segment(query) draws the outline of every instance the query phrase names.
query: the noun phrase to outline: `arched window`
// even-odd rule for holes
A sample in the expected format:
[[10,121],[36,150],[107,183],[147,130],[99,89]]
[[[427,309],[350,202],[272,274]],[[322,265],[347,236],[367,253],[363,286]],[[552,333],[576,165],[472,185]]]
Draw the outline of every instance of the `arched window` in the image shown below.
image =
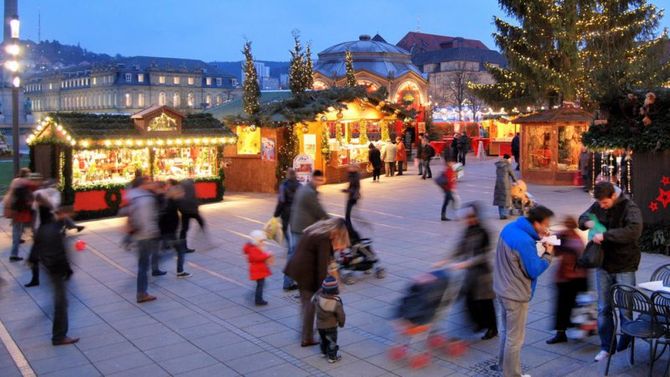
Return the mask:
[[194,106],[194,102],[195,102],[194,98],[194,94],[191,92],[190,91],[187,95],[187,103],[188,107],[193,108]]
[[178,107],[182,106],[181,105],[181,101],[180,94],[177,92],[176,91],[173,95],[173,106]]
[[164,92],[160,92],[159,95],[159,101],[158,101],[160,106],[162,106],[166,105],[166,93]]

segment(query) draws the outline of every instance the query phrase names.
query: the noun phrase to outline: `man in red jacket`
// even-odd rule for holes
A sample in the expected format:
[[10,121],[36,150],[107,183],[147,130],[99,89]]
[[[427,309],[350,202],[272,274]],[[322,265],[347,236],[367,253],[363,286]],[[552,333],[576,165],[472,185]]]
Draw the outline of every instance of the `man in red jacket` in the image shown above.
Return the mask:
[[446,168],[443,174],[443,183],[442,187],[444,191],[445,195],[443,203],[441,210],[441,221],[449,221],[452,220],[446,217],[446,211],[448,206],[451,201],[454,201],[454,195],[456,188],[456,184],[457,178],[456,173],[453,168],[454,162],[453,158],[449,157],[446,161]]

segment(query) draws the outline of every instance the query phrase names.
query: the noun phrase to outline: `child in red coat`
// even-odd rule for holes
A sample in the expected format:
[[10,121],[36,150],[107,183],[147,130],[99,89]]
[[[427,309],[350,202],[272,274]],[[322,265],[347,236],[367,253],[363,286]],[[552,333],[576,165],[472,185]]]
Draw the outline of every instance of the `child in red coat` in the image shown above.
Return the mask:
[[249,263],[250,280],[256,280],[255,303],[258,306],[263,306],[268,304],[263,298],[263,289],[266,277],[270,277],[271,273],[269,266],[273,261],[273,257],[271,253],[264,250],[264,242],[267,238],[265,232],[260,230],[256,230],[250,233],[251,240],[252,241],[244,245],[243,251],[247,255]]

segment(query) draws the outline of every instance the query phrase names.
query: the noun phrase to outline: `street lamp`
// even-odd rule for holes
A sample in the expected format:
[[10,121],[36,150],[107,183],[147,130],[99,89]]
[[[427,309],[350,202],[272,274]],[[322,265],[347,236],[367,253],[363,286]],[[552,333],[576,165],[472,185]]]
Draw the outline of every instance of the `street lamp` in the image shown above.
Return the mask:
[[19,32],[20,22],[17,16],[13,16],[9,22],[10,26],[11,38],[9,42],[5,47],[5,50],[9,56],[9,60],[4,63],[4,67],[10,72],[12,77],[11,81],[12,95],[12,127],[13,149],[13,166],[14,176],[17,176],[20,168],[19,147],[19,92],[21,81],[19,74],[20,65],[18,61],[18,57],[20,53],[19,40]]

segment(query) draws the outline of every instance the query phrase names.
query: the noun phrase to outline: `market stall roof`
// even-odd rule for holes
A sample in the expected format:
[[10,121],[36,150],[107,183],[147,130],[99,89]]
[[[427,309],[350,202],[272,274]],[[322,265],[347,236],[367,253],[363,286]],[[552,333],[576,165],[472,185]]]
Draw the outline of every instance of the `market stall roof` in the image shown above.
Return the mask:
[[573,123],[577,122],[582,123],[590,123],[593,119],[593,114],[582,109],[571,107],[560,107],[562,108],[551,109],[524,116],[518,117],[514,122],[519,124],[534,123]]

